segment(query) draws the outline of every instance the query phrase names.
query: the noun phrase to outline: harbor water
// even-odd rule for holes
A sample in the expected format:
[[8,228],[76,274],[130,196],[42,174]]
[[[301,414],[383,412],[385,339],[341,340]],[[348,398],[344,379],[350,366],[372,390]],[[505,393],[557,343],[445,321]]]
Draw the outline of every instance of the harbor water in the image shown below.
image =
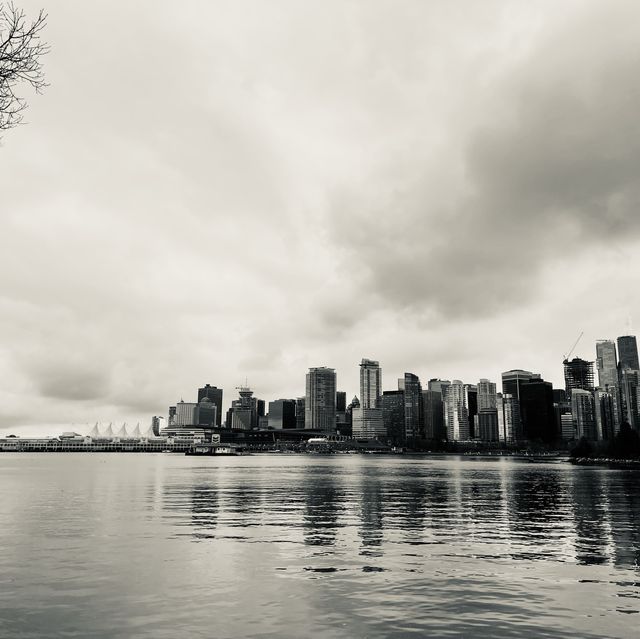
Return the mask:
[[9,638],[62,637],[96,638],[255,637],[640,637],[640,471],[573,466],[565,462],[532,463],[514,459],[356,455],[260,455],[216,458],[161,454],[8,453],[0,455],[0,636]]

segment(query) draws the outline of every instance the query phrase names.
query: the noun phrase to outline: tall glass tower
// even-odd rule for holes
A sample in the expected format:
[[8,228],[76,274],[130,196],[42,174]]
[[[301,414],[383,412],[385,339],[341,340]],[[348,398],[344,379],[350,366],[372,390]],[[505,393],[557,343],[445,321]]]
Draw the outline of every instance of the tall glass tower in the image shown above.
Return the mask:
[[335,433],[336,425],[336,374],[334,369],[325,367],[310,368],[306,376],[305,419],[305,429],[316,429]]
[[636,338],[635,336],[622,336],[617,338],[619,363],[621,369],[628,368],[635,370],[639,370],[640,368]]

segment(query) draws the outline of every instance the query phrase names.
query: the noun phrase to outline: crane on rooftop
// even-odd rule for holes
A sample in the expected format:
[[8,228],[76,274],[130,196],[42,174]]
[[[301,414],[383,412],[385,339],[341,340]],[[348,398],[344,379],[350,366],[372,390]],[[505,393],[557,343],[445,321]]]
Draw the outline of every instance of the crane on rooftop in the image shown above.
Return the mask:
[[568,352],[563,358],[564,363],[568,362],[569,357],[572,355],[577,345],[584,334],[584,331],[581,331],[579,335]]

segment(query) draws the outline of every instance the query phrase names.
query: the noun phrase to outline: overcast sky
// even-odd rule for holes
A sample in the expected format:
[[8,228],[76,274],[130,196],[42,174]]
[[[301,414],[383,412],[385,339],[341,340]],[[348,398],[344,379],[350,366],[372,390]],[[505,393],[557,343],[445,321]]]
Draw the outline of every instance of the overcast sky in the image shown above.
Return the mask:
[[[394,389],[402,372],[474,382],[512,368],[526,368],[562,386],[562,356],[584,329],[576,354],[593,360],[596,340],[628,333],[640,319],[640,3],[595,0],[422,1],[105,1],[57,0],[48,4],[46,76],[50,86],[43,95],[29,97],[28,123],[4,134],[0,148],[0,335],[0,428],[5,432],[55,434],[88,422],[147,423],[182,397],[193,402],[199,384],[223,386],[225,408],[246,377],[260,399],[303,396],[305,372],[311,365],[336,367],[339,388],[357,394],[360,358],[380,359],[385,389]],[[18,1],[33,17],[43,2]]]

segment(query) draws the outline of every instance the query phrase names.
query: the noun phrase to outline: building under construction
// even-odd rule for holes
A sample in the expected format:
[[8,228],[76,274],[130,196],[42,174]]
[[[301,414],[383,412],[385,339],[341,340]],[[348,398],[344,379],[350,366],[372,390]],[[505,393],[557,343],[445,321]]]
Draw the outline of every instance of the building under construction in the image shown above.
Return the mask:
[[576,357],[571,360],[565,359],[563,363],[566,389],[567,395],[570,396],[572,390],[581,389],[581,390],[594,391],[594,370],[593,366],[594,362],[581,359]]

